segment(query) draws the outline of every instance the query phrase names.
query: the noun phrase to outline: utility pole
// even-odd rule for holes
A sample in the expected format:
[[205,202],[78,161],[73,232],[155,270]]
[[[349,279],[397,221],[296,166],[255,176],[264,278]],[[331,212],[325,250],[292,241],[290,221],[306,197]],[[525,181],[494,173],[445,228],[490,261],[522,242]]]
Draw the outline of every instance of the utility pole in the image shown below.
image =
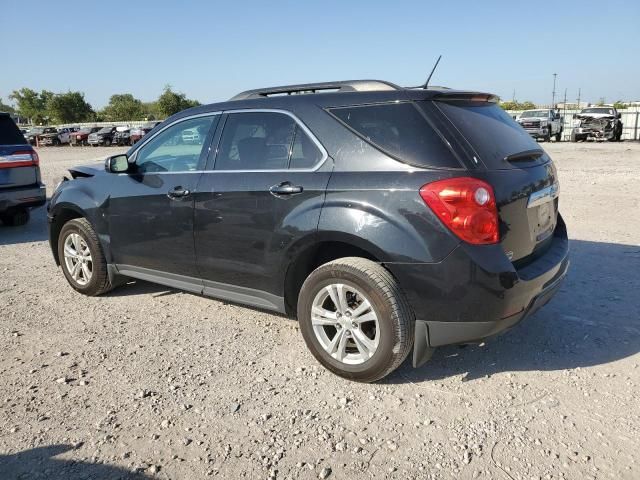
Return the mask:
[[577,104],[577,109],[580,110],[581,106],[580,108],[581,91],[581,89],[580,87],[578,91]]
[[514,88],[512,98],[512,102],[515,103],[515,98],[516,92]]
[[554,81],[553,79],[553,84],[552,101],[551,108],[554,108],[556,91],[556,81],[557,73],[553,73]]

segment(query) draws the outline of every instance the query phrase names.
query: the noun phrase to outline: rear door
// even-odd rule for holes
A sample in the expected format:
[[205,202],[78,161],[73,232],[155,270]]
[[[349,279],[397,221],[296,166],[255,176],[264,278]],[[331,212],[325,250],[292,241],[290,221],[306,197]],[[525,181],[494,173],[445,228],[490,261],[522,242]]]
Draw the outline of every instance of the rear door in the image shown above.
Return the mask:
[[[112,255],[120,270],[152,274],[167,273],[197,279],[193,235],[193,220],[194,192],[208,153],[208,145],[220,115],[207,114],[179,121],[158,132],[134,152],[130,160],[135,162],[129,173],[111,175],[111,194],[108,205]],[[200,141],[189,144],[182,143],[182,132],[196,128],[201,134]],[[182,285],[186,290],[191,288],[187,285]]]
[[0,114],[0,189],[28,186],[38,183],[38,173],[31,156],[32,149],[27,143],[24,137],[12,119],[8,114]]
[[422,102],[422,107],[433,113],[439,111],[447,117],[461,136],[466,148],[479,167],[473,175],[484,179],[494,187],[500,220],[500,236],[502,245],[508,257],[515,262],[543,249],[549,244],[557,223],[559,187],[556,170],[549,156],[528,133],[494,102],[486,101],[471,101],[463,99],[449,99],[445,97],[442,101]]
[[[275,280],[286,264],[286,252],[304,236],[316,230],[332,166],[324,149],[301,122],[285,112],[267,111],[238,111],[225,114],[223,130],[217,143],[217,157],[212,158],[198,185],[195,206],[195,239],[197,263],[200,275],[204,280],[205,291],[215,295],[216,288],[227,288],[228,284],[282,296],[282,284]],[[276,307],[267,300],[262,306],[268,308]],[[257,302],[245,299],[249,304]]]

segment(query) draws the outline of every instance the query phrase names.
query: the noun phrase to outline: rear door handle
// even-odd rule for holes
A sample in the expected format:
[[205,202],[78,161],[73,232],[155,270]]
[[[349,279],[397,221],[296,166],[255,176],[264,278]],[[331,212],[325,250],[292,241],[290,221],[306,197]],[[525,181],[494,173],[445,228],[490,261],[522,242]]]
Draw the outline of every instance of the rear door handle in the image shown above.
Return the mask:
[[167,193],[167,196],[172,199],[177,199],[186,197],[190,195],[191,194],[190,190],[184,188],[180,186],[176,186],[171,190]]
[[289,182],[284,182],[273,186],[269,188],[270,193],[275,196],[292,195],[302,193],[304,187],[294,185]]

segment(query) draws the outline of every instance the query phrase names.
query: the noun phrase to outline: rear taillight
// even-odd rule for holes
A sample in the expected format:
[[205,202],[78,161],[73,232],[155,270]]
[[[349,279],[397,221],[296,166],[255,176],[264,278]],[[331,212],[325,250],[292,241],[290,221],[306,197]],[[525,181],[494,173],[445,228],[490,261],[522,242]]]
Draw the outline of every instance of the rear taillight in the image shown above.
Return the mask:
[[12,153],[8,155],[0,156],[0,169],[20,167],[29,166],[39,166],[39,158],[37,152],[30,150],[26,150],[24,151],[17,151]]
[[472,244],[491,244],[499,242],[498,219],[495,197],[492,186],[483,181],[469,177],[457,177],[426,184],[420,190],[420,196],[442,222],[457,236],[462,240]]

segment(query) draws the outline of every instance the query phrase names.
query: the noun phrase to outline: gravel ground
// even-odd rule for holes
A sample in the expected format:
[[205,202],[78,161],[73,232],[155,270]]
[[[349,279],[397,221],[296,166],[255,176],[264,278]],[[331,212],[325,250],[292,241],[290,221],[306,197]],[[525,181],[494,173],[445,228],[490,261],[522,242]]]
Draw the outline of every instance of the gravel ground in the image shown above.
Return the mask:
[[[29,226],[0,230],[0,478],[94,479],[117,478],[196,479],[212,476],[232,478],[562,479],[639,479],[640,470],[640,144],[614,144],[542,144],[556,160],[561,180],[561,209],[571,233],[572,263],[569,277],[553,302],[509,333],[479,346],[441,348],[427,365],[415,370],[407,363],[381,383],[368,385],[346,382],[319,367],[305,347],[295,321],[142,282],[132,283],[100,298],[86,298],[72,290],[54,264],[48,247],[44,208],[34,211]],[[120,151],[115,148],[50,148],[39,150],[44,179],[51,190],[66,168]]]

